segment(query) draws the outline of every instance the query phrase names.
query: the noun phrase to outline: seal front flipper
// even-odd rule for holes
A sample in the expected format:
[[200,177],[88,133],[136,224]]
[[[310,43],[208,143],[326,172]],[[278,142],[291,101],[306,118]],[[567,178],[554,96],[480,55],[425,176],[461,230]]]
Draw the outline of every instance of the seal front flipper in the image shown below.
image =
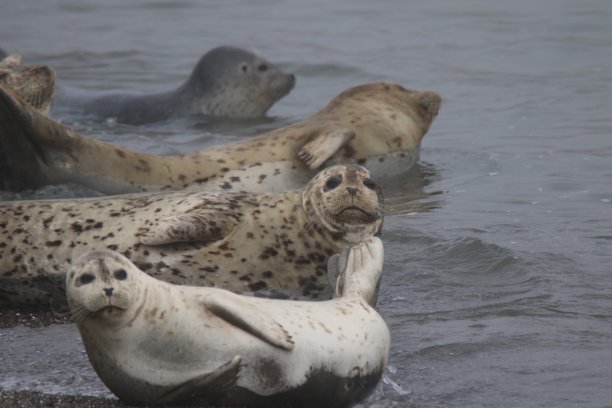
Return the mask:
[[150,230],[143,234],[140,238],[141,243],[148,245],[160,245],[179,242],[206,241],[217,241],[222,239],[233,229],[236,224],[232,217],[216,212],[205,211],[198,208],[190,210],[183,214],[161,218]]
[[298,157],[312,170],[316,169],[320,166],[355,137],[355,133],[351,130],[342,128],[333,128],[331,129],[324,129],[318,132],[316,136],[308,142],[304,144],[298,153]]
[[287,350],[292,350],[294,346],[292,338],[282,326],[269,316],[255,308],[253,304],[248,302],[244,302],[238,295],[223,293],[211,293],[203,299],[204,306],[212,313],[232,325],[259,338],[273,346]]
[[212,371],[196,377],[179,385],[165,393],[156,400],[156,403],[160,405],[176,405],[200,398],[213,397],[224,393],[234,386],[237,380],[240,368],[241,356],[235,356],[232,360],[218,367]]

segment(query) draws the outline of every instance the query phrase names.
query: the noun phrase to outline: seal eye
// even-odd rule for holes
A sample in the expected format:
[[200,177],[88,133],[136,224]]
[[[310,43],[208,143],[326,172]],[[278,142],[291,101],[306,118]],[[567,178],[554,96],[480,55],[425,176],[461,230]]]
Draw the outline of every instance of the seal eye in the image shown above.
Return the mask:
[[331,176],[326,182],[325,187],[325,191],[333,190],[334,189],[340,185],[342,181],[341,177],[337,176]]
[[242,71],[245,73],[247,72],[248,68],[249,67],[245,64],[242,64],[241,67]]
[[79,282],[84,285],[92,282],[95,280],[95,276],[91,274],[87,273],[85,273],[79,277]]
[[258,70],[261,72],[264,72],[268,70],[268,66],[265,64],[261,64],[258,66]]
[[378,187],[378,183],[374,180],[370,178],[366,178],[363,182],[363,185],[369,189],[372,190],[376,190]]
[[124,269],[120,269],[114,272],[114,277],[118,280],[123,280],[127,279],[127,273]]

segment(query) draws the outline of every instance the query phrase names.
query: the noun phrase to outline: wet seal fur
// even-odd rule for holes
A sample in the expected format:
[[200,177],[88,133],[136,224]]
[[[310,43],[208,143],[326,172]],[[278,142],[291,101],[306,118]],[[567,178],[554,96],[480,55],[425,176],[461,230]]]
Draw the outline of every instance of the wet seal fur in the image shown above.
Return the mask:
[[5,184],[25,188],[34,188],[47,184],[70,182],[79,183],[108,194],[169,189],[180,190],[188,187],[198,189],[249,191],[283,191],[301,187],[318,171],[331,163],[348,162],[360,164],[367,167],[378,177],[406,172],[418,160],[420,143],[439,111],[441,99],[437,93],[412,91],[392,83],[373,83],[352,88],[335,97],[323,110],[298,123],[266,133],[251,139],[212,147],[182,155],[160,156],[138,153],[115,145],[84,137],[64,126],[31,110],[28,106],[0,89],[0,143],[8,147],[12,170],[5,178]]
[[345,251],[330,266],[339,273],[335,299],[319,302],[305,302],[251,298],[219,289],[171,285],[148,276],[120,254],[107,251],[88,252],[75,262],[66,279],[68,302],[80,332],[89,358],[98,375],[113,393],[128,404],[149,405],[189,405],[259,407],[346,407],[366,397],[378,383],[388,358],[390,337],[387,325],[367,301],[378,286],[383,266],[383,246],[379,238],[372,238]]
[[295,84],[295,75],[286,73],[267,60],[251,52],[237,47],[221,46],[211,50],[201,57],[187,81],[176,89],[162,93],[143,95],[121,94],[112,94],[95,97],[77,97],[65,91],[57,93],[56,106],[80,112],[103,119],[113,119],[120,123],[136,125],[160,121],[179,116],[185,116],[197,114],[233,118],[256,118],[264,116],[271,106],[291,91]]
[[330,167],[319,173],[303,189],[280,193],[259,194],[251,193],[174,192],[148,193],[80,199],[13,201],[0,203],[0,304],[16,304],[49,307],[51,298],[64,299],[63,286],[64,272],[73,259],[85,252],[98,249],[116,250],[129,258],[141,269],[155,277],[172,283],[221,287],[240,292],[255,292],[267,296],[301,298],[324,298],[329,296],[329,282],[325,273],[327,259],[346,246],[380,233],[383,220],[383,200],[380,186],[363,167],[353,165]]

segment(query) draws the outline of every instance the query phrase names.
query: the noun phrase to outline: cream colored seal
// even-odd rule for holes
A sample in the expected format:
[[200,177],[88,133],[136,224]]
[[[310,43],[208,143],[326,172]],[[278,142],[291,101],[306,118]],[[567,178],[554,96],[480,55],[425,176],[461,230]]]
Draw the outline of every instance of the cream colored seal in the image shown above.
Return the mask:
[[66,279],[68,303],[78,326],[89,358],[97,374],[113,393],[128,404],[149,405],[189,405],[259,407],[346,407],[366,397],[378,383],[388,358],[390,335],[384,319],[366,302],[376,290],[383,268],[383,247],[379,238],[372,238],[343,252],[335,265],[340,265],[336,297],[332,300],[317,302],[259,299],[239,295],[220,289],[172,285],[155,279],[142,272],[126,258],[114,252],[98,251],[85,254],[74,263]]
[[383,222],[383,200],[380,186],[363,166],[331,166],[320,172],[302,189],[282,193],[164,192],[78,199],[0,202],[0,303],[50,306],[50,297],[65,298],[62,291],[65,267],[84,252],[99,249],[115,250],[130,258],[139,268],[155,277],[172,283],[221,287],[240,292],[250,291],[264,295],[297,298],[320,298],[329,296],[329,286],[325,271],[327,259],[346,246],[379,233]]
[[56,101],[56,106],[76,113],[92,115],[102,119],[113,119],[118,122],[136,125],[160,121],[175,117],[197,114],[233,118],[255,118],[264,116],[271,106],[291,91],[295,83],[294,75],[286,73],[269,61],[249,51],[237,47],[221,46],[208,51],[198,62],[187,80],[178,88],[154,94],[143,95],[120,93],[112,93],[98,96],[80,95],[65,91],[59,92]]
[[76,182],[109,194],[148,190],[196,188],[203,189],[250,191],[282,191],[300,187],[318,171],[331,163],[348,162],[360,164],[370,168],[377,177],[405,172],[418,160],[420,143],[438,112],[441,102],[440,96],[436,93],[411,91],[393,83],[373,83],[352,88],[335,97],[323,110],[300,122],[247,140],[212,147],[179,156],[158,156],[139,153],[114,145],[82,136],[66,127],[38,113],[0,89],[0,143],[7,146],[8,170],[1,178],[10,179],[11,186],[36,187],[50,183]]
[[49,67],[42,65],[21,65],[21,56],[17,54],[12,54],[4,57],[0,61],[0,83],[20,97],[34,108],[44,114],[48,114],[53,95],[55,82],[55,72]]

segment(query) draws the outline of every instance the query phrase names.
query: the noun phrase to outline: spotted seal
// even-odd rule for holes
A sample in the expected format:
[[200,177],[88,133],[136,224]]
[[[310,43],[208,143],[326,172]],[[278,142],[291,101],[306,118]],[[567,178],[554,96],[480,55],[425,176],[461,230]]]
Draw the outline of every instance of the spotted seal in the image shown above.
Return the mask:
[[44,114],[48,114],[54,92],[55,80],[56,76],[54,70],[47,66],[38,64],[26,65],[21,65],[21,56],[17,54],[12,54],[4,57],[0,57],[0,83],[20,97],[35,109]]
[[208,51],[198,62],[186,82],[173,90],[155,94],[139,95],[120,93],[89,97],[77,96],[65,91],[57,93],[56,106],[73,111],[81,112],[103,119],[111,118],[121,123],[137,125],[165,120],[173,117],[197,114],[235,118],[255,118],[264,116],[271,106],[291,91],[295,83],[295,75],[286,73],[267,60],[251,52],[237,47],[221,46]]
[[[0,303],[47,306],[60,288],[65,265],[84,252],[96,249],[116,250],[128,257],[141,269],[155,277],[174,283],[221,287],[240,292],[248,291],[295,298],[319,298],[328,296],[329,284],[324,272],[328,257],[349,245],[379,233],[383,222],[382,188],[366,169],[355,165],[330,167],[320,172],[302,189],[282,193],[196,192],[163,192],[79,199],[0,202]],[[287,289],[281,293],[274,289]]]
[[10,147],[11,172],[3,176],[12,186],[35,187],[50,183],[77,182],[108,194],[149,190],[194,188],[203,189],[257,191],[281,191],[300,187],[322,168],[336,162],[352,162],[366,166],[378,177],[405,172],[418,160],[420,143],[438,112],[442,98],[437,93],[412,91],[392,83],[373,83],[352,88],[335,97],[323,110],[298,123],[266,133],[252,139],[211,147],[183,155],[158,156],[139,153],[104,142],[84,137],[64,126],[31,110],[28,106],[0,89],[0,143]]
[[366,397],[379,381],[388,358],[390,338],[389,330],[383,319],[366,301],[378,286],[383,266],[383,247],[379,238],[371,238],[344,251],[337,263],[341,265],[335,299],[315,302],[261,299],[238,295],[221,289],[171,285],[148,276],[122,255],[107,251],[90,252],[80,257],[71,268],[66,281],[68,302],[78,326],[89,358],[97,374],[113,393],[128,404],[147,405],[189,405],[257,407],[347,407]]

